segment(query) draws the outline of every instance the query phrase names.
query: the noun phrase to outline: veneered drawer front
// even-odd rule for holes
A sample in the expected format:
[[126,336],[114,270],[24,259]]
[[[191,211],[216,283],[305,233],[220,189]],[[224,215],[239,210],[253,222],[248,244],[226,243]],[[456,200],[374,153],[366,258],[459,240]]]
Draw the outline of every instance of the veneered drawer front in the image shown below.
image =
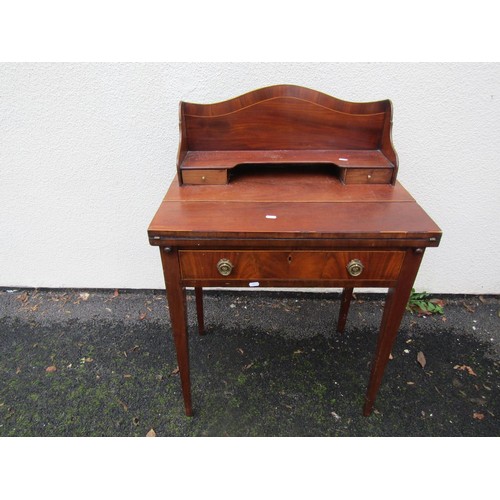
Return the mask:
[[218,251],[186,250],[179,252],[182,278],[188,280],[202,279],[207,280],[218,280],[222,278],[228,280],[289,279],[308,280],[357,279],[348,273],[348,265],[356,260],[362,263],[362,271],[357,277],[364,280],[394,280],[398,277],[405,251],[259,251]]
[[205,169],[207,170],[199,169],[194,170],[182,170],[182,180],[184,184],[201,184],[214,185],[227,184],[228,180],[228,174],[227,170],[223,169]]
[[345,172],[344,180],[345,184],[387,184],[391,182],[393,171],[392,169],[379,169],[357,168],[349,169]]

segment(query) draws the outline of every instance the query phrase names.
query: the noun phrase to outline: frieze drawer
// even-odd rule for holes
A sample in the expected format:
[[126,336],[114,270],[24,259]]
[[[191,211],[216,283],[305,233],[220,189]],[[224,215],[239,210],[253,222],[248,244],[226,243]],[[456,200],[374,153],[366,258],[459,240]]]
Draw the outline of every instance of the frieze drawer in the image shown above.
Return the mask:
[[290,279],[301,280],[344,280],[348,279],[381,280],[388,281],[397,279],[405,255],[405,251],[265,251],[185,250],[180,250],[179,255],[182,278],[186,280],[261,280],[269,279],[286,280]]

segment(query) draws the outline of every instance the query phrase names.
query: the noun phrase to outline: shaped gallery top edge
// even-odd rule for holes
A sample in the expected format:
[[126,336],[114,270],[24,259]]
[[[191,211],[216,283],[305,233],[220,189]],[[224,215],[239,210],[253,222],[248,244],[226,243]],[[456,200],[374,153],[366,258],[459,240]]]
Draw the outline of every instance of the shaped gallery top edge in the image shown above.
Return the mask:
[[283,98],[293,98],[309,102],[337,111],[345,113],[356,114],[392,113],[392,105],[389,99],[376,101],[358,102],[348,101],[337,98],[323,92],[317,91],[310,88],[297,85],[285,84],[278,84],[253,90],[227,100],[214,103],[197,103],[181,101],[180,106],[181,114],[204,116],[214,116],[234,112],[267,100]]

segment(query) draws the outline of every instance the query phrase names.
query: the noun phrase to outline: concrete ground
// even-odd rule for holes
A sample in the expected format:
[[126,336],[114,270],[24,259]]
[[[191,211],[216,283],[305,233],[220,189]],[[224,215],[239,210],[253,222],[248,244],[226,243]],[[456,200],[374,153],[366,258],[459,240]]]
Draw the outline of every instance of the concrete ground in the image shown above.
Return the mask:
[[383,304],[378,295],[358,295],[352,305],[344,335],[334,332],[339,306],[339,293],[321,293],[206,291],[205,298],[206,335],[198,336],[193,292],[188,290],[191,370],[194,418],[184,416],[181,390],[164,293],[160,291],[66,290],[0,289],[0,436],[171,436],[500,436],[500,299],[496,296],[445,296],[444,315],[424,316],[406,313],[371,417],[364,418],[361,410]]

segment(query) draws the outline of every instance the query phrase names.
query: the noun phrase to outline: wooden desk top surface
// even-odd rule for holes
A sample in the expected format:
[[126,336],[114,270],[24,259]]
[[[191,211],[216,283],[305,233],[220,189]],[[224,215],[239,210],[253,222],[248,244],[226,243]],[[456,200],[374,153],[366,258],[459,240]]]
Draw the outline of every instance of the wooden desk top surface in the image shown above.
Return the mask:
[[176,177],[172,183],[148,229],[151,244],[160,245],[165,240],[206,238],[217,239],[358,239],[391,240],[420,239],[420,246],[438,246],[442,231],[398,182],[394,185],[386,184],[343,185],[333,173],[324,168],[301,170],[277,169],[243,172],[226,185],[190,186],[180,186]]

